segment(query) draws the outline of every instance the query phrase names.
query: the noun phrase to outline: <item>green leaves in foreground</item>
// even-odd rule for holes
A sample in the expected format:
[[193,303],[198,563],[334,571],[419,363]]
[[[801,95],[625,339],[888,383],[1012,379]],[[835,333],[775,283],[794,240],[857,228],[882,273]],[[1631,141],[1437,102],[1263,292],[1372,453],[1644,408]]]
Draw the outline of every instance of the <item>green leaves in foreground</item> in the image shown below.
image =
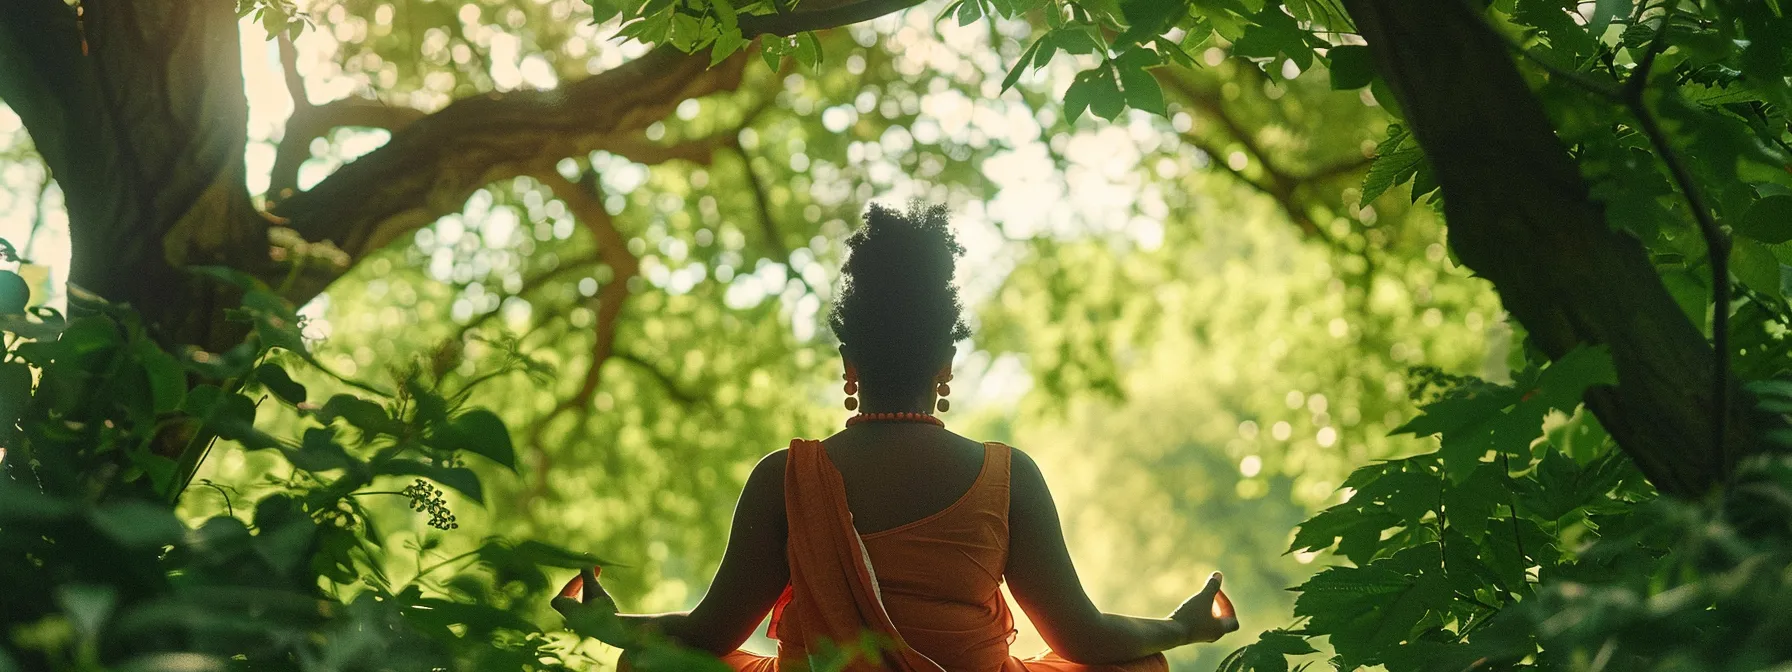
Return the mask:
[[1512,386],[1481,384],[1468,385],[1422,408],[1423,414],[1394,430],[1394,434],[1442,435],[1440,454],[1449,475],[1459,483],[1481,463],[1495,456],[1518,456],[1528,461],[1530,441],[1539,435],[1544,417],[1550,410],[1573,411],[1589,386],[1616,384],[1618,379],[1605,349],[1582,347],[1568,353],[1546,368],[1522,371]]
[[[1286,671],[1288,657],[1312,653],[1301,638],[1327,636],[1339,670],[1380,664],[1392,672],[1458,670],[1515,661],[1537,651],[1537,638],[1522,614],[1507,608],[1522,604],[1544,578],[1599,570],[1576,555],[1576,544],[1623,527],[1606,521],[1625,516],[1650,494],[1632,465],[1602,433],[1588,430],[1593,420],[1576,412],[1587,387],[1616,383],[1610,359],[1601,349],[1581,348],[1544,367],[1519,372],[1510,386],[1463,377],[1396,433],[1442,436],[1439,451],[1359,467],[1342,485],[1347,498],[1299,525],[1289,553],[1333,552],[1352,564],[1325,568],[1297,589],[1295,616],[1305,622],[1301,629],[1274,631],[1231,655],[1221,668],[1227,672]],[[1561,444],[1594,442],[1572,448],[1588,455],[1581,461]],[[1545,419],[1554,410],[1564,419],[1545,431]]]

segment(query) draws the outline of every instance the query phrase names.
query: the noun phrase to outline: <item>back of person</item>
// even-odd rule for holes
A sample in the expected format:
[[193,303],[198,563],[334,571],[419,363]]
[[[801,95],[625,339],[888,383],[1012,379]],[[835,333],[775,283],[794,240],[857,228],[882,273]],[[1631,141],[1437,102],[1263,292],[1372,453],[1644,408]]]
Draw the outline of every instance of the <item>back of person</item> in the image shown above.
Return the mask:
[[[828,323],[840,342],[846,410],[846,429],[821,441],[799,440],[759,461],[743,487],[726,551],[708,593],[690,612],[620,615],[625,627],[714,653],[739,672],[795,672],[840,664],[848,672],[1168,672],[1164,649],[1212,640],[1239,627],[1215,572],[1206,587],[1165,618],[1142,618],[1102,612],[1090,600],[1071,561],[1054,502],[1038,467],[1024,453],[1000,444],[984,444],[950,433],[935,412],[948,412],[955,343],[970,336],[952,277],[962,251],[948,227],[944,208],[916,206],[904,213],[872,205],[863,226],[846,241],[850,250]],[[1003,595],[1004,583],[1054,652],[1028,659],[1012,657],[1013,619]],[[612,601],[589,569],[567,584],[555,606]],[[738,649],[769,610],[780,652],[770,657]]]
[[907,644],[948,670],[998,671],[1008,662],[1015,623],[1000,589],[1007,560],[1010,448],[998,443],[982,444],[931,428],[899,425],[883,427],[869,440],[833,439],[825,454],[842,475],[846,499],[891,620]]

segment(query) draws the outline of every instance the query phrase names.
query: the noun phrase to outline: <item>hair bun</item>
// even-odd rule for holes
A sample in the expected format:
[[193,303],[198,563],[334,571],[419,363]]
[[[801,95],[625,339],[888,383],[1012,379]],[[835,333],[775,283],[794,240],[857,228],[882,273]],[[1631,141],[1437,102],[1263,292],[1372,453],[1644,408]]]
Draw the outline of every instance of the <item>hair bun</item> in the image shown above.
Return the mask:
[[874,204],[868,205],[864,224],[847,239],[848,255],[844,264],[841,290],[829,317],[830,326],[853,358],[863,384],[875,387],[918,387],[927,385],[942,362],[937,360],[954,342],[970,336],[962,317],[962,305],[956,288],[952,283],[957,259],[965,252],[951,230],[945,206],[913,201],[905,212]]

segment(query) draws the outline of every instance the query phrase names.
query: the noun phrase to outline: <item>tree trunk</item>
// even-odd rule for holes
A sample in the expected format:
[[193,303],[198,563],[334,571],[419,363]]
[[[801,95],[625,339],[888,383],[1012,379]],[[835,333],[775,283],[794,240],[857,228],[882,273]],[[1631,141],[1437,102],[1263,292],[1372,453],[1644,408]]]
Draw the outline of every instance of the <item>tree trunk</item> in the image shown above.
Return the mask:
[[161,342],[219,349],[241,340],[243,329],[219,319],[231,291],[178,270],[188,265],[228,264],[254,271],[267,262],[266,223],[249,199],[244,180],[247,105],[243,91],[236,18],[229,2],[178,0],[85,0],[84,26],[63,0],[6,0],[0,14],[0,94],[21,116],[68,202],[72,250],[71,282],[82,290],[137,308]]
[[1737,389],[1731,391],[1724,446],[1713,446],[1715,357],[1703,334],[1679,311],[1638,240],[1605,224],[1602,205],[1590,199],[1588,186],[1514,63],[1509,48],[1470,4],[1457,0],[1346,0],[1346,5],[1432,166],[1441,189],[1451,248],[1465,265],[1493,283],[1505,306],[1552,359],[1582,345],[1608,345],[1618,373],[1618,385],[1591,389],[1585,401],[1616,440],[1661,492],[1695,497],[1720,483],[1738,457],[1754,449],[1754,434],[1746,418],[1750,400]]

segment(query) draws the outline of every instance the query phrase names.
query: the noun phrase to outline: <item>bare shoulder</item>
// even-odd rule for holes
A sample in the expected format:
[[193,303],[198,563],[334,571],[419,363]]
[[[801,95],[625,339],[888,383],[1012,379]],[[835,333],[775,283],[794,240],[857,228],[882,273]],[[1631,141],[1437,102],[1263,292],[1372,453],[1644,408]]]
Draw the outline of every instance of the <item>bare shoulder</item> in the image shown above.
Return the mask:
[[1010,446],[1010,456],[1011,505],[1018,504],[1024,506],[1036,503],[1042,497],[1048,502],[1050,498],[1042,471],[1032,457],[1023,450]]
[[760,459],[749,475],[742,491],[741,501],[742,507],[763,511],[767,514],[777,518],[784,517],[784,476],[788,460],[788,449],[779,449]]
[[762,475],[775,475],[781,479],[788,462],[789,448],[782,448],[774,451],[764,456],[754,467],[752,477],[758,477]]

